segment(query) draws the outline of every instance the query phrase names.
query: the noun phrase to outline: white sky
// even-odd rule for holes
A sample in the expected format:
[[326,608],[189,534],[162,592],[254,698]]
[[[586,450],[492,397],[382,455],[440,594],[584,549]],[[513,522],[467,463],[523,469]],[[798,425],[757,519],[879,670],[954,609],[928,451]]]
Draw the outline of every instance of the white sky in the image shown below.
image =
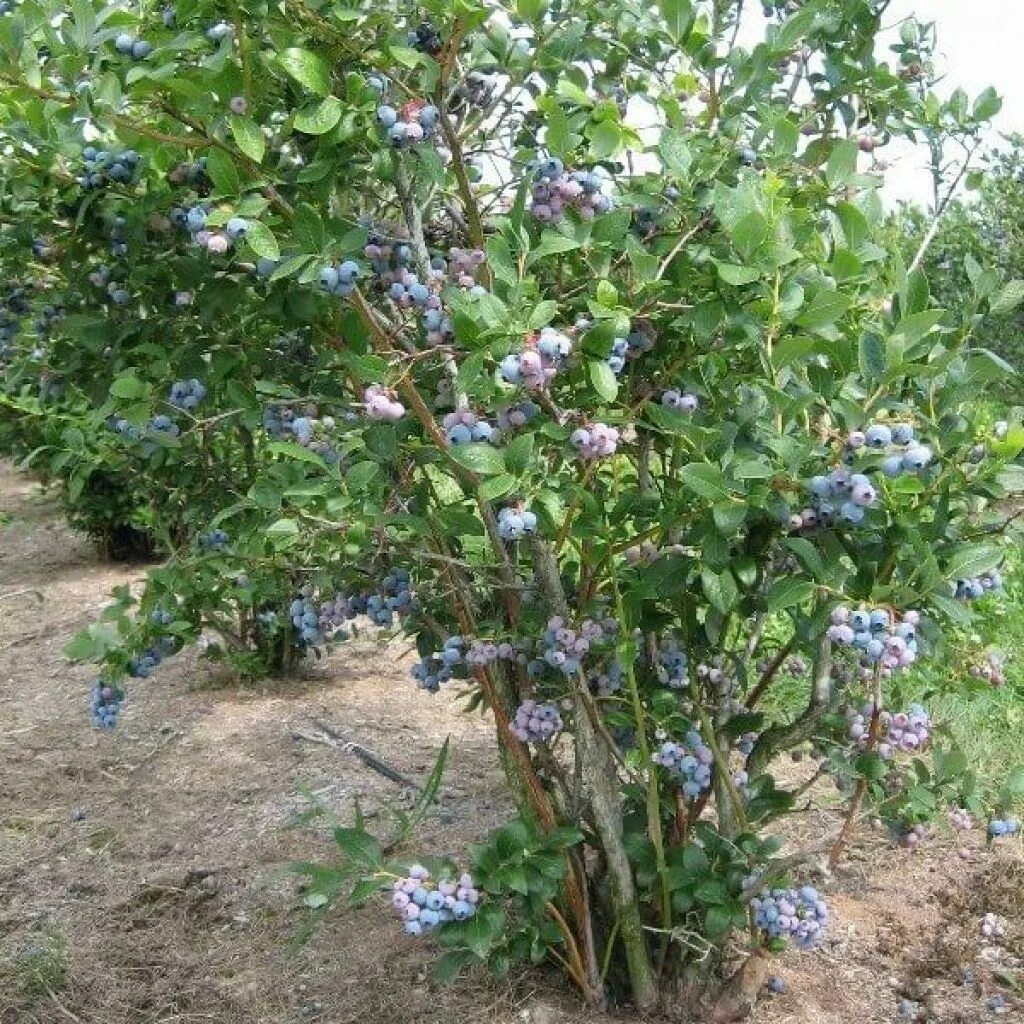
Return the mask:
[[[998,132],[1024,131],[1024,0],[895,0],[885,16],[887,25],[913,13],[922,22],[936,22],[938,45],[937,60],[947,76],[937,90],[946,95],[961,86],[972,99],[991,84],[1003,98],[1003,108],[995,120],[992,142],[998,141]],[[924,152],[911,150],[897,154],[896,147],[888,147],[883,152],[892,165],[886,173],[885,195],[888,200],[911,199],[925,204],[931,198],[931,179],[925,168],[927,156]]]

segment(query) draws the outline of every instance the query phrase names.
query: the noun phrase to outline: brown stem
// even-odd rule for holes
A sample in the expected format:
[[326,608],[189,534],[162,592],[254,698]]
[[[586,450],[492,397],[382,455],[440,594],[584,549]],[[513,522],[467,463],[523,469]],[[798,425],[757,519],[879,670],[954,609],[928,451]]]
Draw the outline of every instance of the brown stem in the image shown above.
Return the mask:
[[[867,791],[868,779],[866,774],[862,774],[859,778],[841,829],[829,853],[827,864],[830,870],[834,870],[838,864],[857,827],[860,811]],[[876,674],[874,698],[865,753],[870,754],[876,749],[881,731],[881,695],[879,678]]]
[[759,678],[758,681],[745,700],[746,706],[750,709],[754,708],[774,679],[778,671],[793,649],[796,643],[796,638],[794,634],[779,650]]

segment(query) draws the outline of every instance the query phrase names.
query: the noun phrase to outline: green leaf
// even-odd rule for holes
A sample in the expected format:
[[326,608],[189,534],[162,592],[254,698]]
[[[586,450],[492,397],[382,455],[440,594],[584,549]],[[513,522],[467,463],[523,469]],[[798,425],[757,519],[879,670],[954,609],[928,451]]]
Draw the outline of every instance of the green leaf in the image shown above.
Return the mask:
[[265,153],[266,142],[262,132],[252,119],[247,116],[231,114],[229,118],[230,129],[237,145],[241,152],[257,163],[261,162]]
[[527,320],[527,326],[528,330],[536,330],[550,323],[557,313],[559,308],[558,303],[552,300],[544,300],[534,307]]
[[826,168],[826,179],[829,185],[833,188],[846,185],[856,173],[858,146],[854,140],[844,139],[834,143]]
[[276,539],[281,539],[294,538],[298,537],[300,531],[298,523],[294,519],[288,518],[280,518],[267,527],[265,532],[267,536]]
[[736,286],[740,286],[754,282],[761,276],[761,272],[756,268],[724,263],[716,261],[715,265],[720,277],[725,283]]
[[490,476],[501,474],[505,472],[505,463],[501,452],[490,444],[484,443],[473,443],[453,446],[449,449],[449,456],[461,466],[470,471],[479,475]]
[[327,64],[321,56],[304,49],[295,47],[284,50],[278,57],[279,64],[291,77],[309,91],[321,96],[327,96],[330,92],[330,72]]
[[206,171],[217,192],[227,195],[233,195],[238,193],[240,184],[237,170],[232,159],[229,154],[220,149],[215,148],[210,150],[207,156],[207,164]]
[[603,160],[615,154],[622,145],[623,133],[617,121],[609,119],[600,122],[589,130],[591,156],[597,160]]
[[567,116],[561,106],[552,99],[545,107],[545,121],[546,125],[545,146],[552,155],[562,158],[566,157],[572,147],[572,134],[570,130]]
[[357,493],[365,489],[380,473],[380,468],[377,463],[370,461],[362,461],[354,464],[345,472],[345,483],[351,492]]
[[977,98],[972,109],[971,117],[977,121],[986,121],[998,114],[1002,107],[1003,100],[991,85],[983,91]]
[[733,535],[742,525],[745,521],[748,509],[746,504],[742,502],[721,502],[714,505],[712,509],[713,518],[717,528],[722,535],[727,537]]
[[588,368],[591,383],[598,395],[607,402],[615,401],[618,391],[618,381],[606,360],[593,359],[589,361]]
[[853,299],[843,293],[822,287],[813,297],[800,314],[795,321],[797,325],[809,330],[816,330],[833,323],[841,317],[850,307]]
[[331,94],[318,103],[304,108],[294,116],[294,127],[304,134],[316,136],[325,134],[333,129],[341,118],[343,109],[340,100]]
[[1000,548],[993,545],[978,544],[963,547],[954,552],[947,561],[945,570],[947,577],[951,580],[976,577],[1000,564],[1004,556],[1003,552]]
[[693,9],[690,0],[659,0],[658,6],[667,25],[669,34],[676,43],[681,43],[685,41],[689,34],[694,21]]
[[714,904],[723,904],[729,900],[728,891],[724,882],[717,878],[706,878],[695,887],[694,894],[700,902]]
[[682,859],[683,865],[689,873],[695,875],[702,874],[708,870],[710,863],[708,856],[701,847],[693,843],[689,843],[683,848]]
[[134,377],[121,376],[115,379],[111,384],[109,390],[110,394],[117,398],[129,400],[139,400],[148,396],[149,388],[147,383]]
[[726,569],[721,574],[717,574],[708,569],[703,569],[701,573],[701,579],[704,592],[713,606],[723,614],[727,613],[735,604],[738,599],[738,592],[735,581],[730,570]]
[[510,472],[521,476],[528,467],[532,458],[534,449],[534,436],[531,432],[514,437],[505,448],[505,464]]
[[574,250],[580,248],[580,242],[546,229],[542,235],[538,246],[530,252],[528,263],[531,265],[542,258]]
[[375,868],[380,864],[382,856],[380,845],[374,837],[362,829],[354,828],[336,827],[333,833],[334,841],[346,856],[354,862],[364,868]]
[[886,372],[886,350],[884,342],[876,335],[866,332],[858,341],[858,357],[860,372],[867,381],[879,380]]
[[495,501],[515,491],[519,483],[516,477],[506,473],[490,477],[480,484],[478,491],[480,498],[486,501]]
[[466,945],[473,953],[482,958],[486,956],[503,929],[504,925],[504,913],[495,906],[487,905],[477,910],[476,914],[463,924],[463,939]]
[[815,589],[814,582],[788,577],[776,581],[770,588],[766,596],[767,607],[770,612],[776,612],[793,606],[802,604],[812,597]]
[[250,222],[245,238],[245,242],[249,249],[258,257],[276,261],[280,259],[280,250],[277,242],[272,232],[266,225],[259,221]]
[[443,953],[433,964],[433,974],[438,983],[442,985],[453,984],[467,967],[478,962],[479,958],[472,951],[463,949],[453,949]]
[[732,493],[730,485],[722,472],[718,467],[708,463],[691,463],[681,467],[680,476],[683,485],[701,497],[713,502],[717,502],[730,499]]
[[307,252],[319,252],[324,244],[324,226],[318,211],[308,203],[301,203],[295,208],[293,220],[293,233],[296,240]]
[[989,309],[992,315],[1000,316],[1007,315],[1018,307],[1024,299],[1024,279],[1013,279],[1006,284],[997,296],[990,300]]
[[685,176],[692,163],[692,153],[685,140],[685,136],[681,133],[667,128],[662,134],[658,144],[657,151],[666,171],[677,176]]

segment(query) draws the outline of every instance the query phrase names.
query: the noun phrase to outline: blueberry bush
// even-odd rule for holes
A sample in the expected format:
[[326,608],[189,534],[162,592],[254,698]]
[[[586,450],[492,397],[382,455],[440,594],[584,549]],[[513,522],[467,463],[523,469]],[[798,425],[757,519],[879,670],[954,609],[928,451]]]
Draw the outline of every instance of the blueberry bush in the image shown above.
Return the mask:
[[[137,5],[22,0],[0,16],[4,270],[2,414],[4,447],[63,483],[72,508],[148,529],[167,554],[138,596],[125,590],[68,651],[99,666],[90,707],[96,725],[113,728],[132,689],[190,642],[246,673],[284,672],[359,633],[411,635],[419,650],[408,698],[425,714],[434,691],[455,686],[490,717],[516,815],[460,863],[402,860],[358,823],[335,831],[342,866],[306,865],[323,902],[387,898],[408,933],[436,940],[445,977],[475,963],[557,962],[593,1008],[624,1000],[727,1021],[749,1009],[776,950],[815,946],[830,926],[826,900],[802,875],[809,857],[838,862],[869,812],[911,848],[949,808],[960,825],[983,813],[964,760],[923,707],[899,703],[899,674],[916,662],[949,658],[979,603],[996,601],[1011,499],[1024,488],[1024,426],[1011,413],[994,430],[977,401],[1014,372],[933,299],[930,277],[883,243],[882,154],[888,141],[934,129],[930,37],[913,22],[884,54],[877,46],[887,0],[772,0],[760,12],[726,0],[328,2]],[[777,765],[811,743],[837,781],[846,810],[827,850],[778,838],[799,796]],[[941,120],[950,139],[974,134],[999,107],[991,91]],[[766,714],[781,678],[800,685],[800,706]],[[1012,833],[1013,790],[992,838]],[[751,18],[761,26],[756,45],[737,44]]]

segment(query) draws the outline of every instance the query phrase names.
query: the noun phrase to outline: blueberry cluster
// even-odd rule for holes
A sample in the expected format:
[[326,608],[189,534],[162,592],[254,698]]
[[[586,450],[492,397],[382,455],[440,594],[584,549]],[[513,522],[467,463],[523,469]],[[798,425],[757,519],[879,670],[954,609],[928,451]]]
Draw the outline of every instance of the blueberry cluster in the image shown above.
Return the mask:
[[292,623],[303,645],[318,646],[333,638],[347,639],[349,635],[344,624],[354,616],[348,601],[343,595],[318,603],[314,601],[314,588],[307,584],[300,591],[298,596],[290,603],[288,611]]
[[947,819],[951,827],[958,831],[968,831],[973,828],[974,822],[971,814],[966,808],[958,807],[954,807],[949,810],[947,814]]
[[977,577],[957,579],[954,586],[954,596],[959,599],[969,601],[980,599],[988,592],[1002,589],[1003,583],[1000,572],[996,569],[992,569]]
[[899,827],[897,838],[897,844],[905,849],[916,849],[927,836],[928,831],[926,826],[922,823],[910,824],[912,823],[902,823]]
[[588,673],[587,680],[591,692],[600,697],[609,697],[621,690],[624,673],[623,667],[617,659],[613,658],[609,663]]
[[1014,817],[1007,816],[1003,818],[995,818],[989,821],[987,829],[988,835],[993,838],[997,838],[1007,836],[1011,837],[1017,835],[1021,830],[1020,822]]
[[[921,705],[912,704],[907,712],[891,713],[885,710],[879,713],[880,732],[879,755],[888,759],[896,752],[912,753],[924,749],[930,737],[931,725],[929,714]],[[848,737],[862,746],[866,746],[869,739],[869,723],[873,708],[869,704],[859,712],[850,712]]]
[[373,420],[392,422],[401,418],[405,413],[405,408],[395,397],[393,392],[377,384],[368,386],[364,393],[363,407],[367,416]]
[[486,264],[486,253],[480,249],[469,249],[452,246],[448,249],[447,258],[440,256],[434,257],[431,262],[432,274],[439,279],[460,288],[483,295],[485,289],[476,281],[476,273]]
[[684,795],[689,798],[694,798],[710,787],[714,757],[712,750],[703,741],[701,734],[695,729],[691,729],[686,735],[684,742],[679,743],[667,741],[652,755],[652,762],[668,769],[677,775]]
[[855,526],[863,521],[866,509],[874,506],[877,501],[877,491],[867,476],[860,473],[850,473],[846,468],[838,468],[826,475],[819,475],[812,478],[809,484],[813,504],[795,516],[791,525],[795,528],[808,530],[821,526],[832,526],[838,519]]
[[201,546],[205,551],[212,552],[220,552],[226,547],[230,540],[229,534],[222,529],[216,528],[198,537]]
[[453,921],[465,921],[475,914],[480,897],[471,874],[463,874],[458,881],[438,880],[436,885],[431,882],[429,870],[420,865],[412,865],[407,877],[396,880],[393,885],[392,906],[404,925],[405,932],[410,935],[419,935],[432,930],[439,925]]
[[342,297],[348,297],[354,291],[359,274],[359,266],[354,260],[347,260],[335,265],[329,265],[322,268],[319,275],[319,287],[330,294]]
[[552,704],[541,704],[533,700],[527,700],[520,705],[509,725],[510,732],[523,743],[542,742],[551,738],[564,727],[558,708]]
[[126,32],[121,32],[114,38],[114,44],[116,51],[137,60],[142,60],[149,56],[153,48],[151,43],[140,37],[134,37]]
[[497,421],[498,429],[502,431],[510,431],[526,425],[539,413],[540,407],[535,403],[529,400],[525,400],[503,408],[498,411]]
[[913,664],[917,656],[916,631],[920,617],[918,612],[911,610],[903,613],[902,618],[883,608],[851,610],[843,605],[833,609],[828,635],[831,640],[841,646],[851,647],[856,651],[863,670],[880,665],[882,675],[888,677],[896,670]]
[[190,412],[194,411],[206,396],[207,392],[205,386],[197,379],[193,378],[186,381],[177,381],[172,384],[168,397],[168,403],[176,408]]
[[126,225],[125,217],[117,216],[112,223],[110,239],[112,252],[115,257],[125,257],[128,253],[128,246],[124,234],[124,228]]
[[845,444],[847,460],[854,458],[858,452],[887,453],[881,463],[880,468],[885,477],[894,478],[906,473],[919,473],[931,463],[934,457],[931,449],[916,440],[913,426],[906,423],[889,424],[872,424],[863,431],[852,431]]
[[75,178],[78,185],[86,189],[96,189],[104,187],[111,182],[126,184],[134,180],[140,167],[141,157],[135,150],[128,150],[118,153],[107,150],[99,150],[92,146],[87,146],[82,150],[83,172]]
[[755,897],[749,903],[754,912],[756,926],[766,932],[769,937],[788,939],[798,948],[807,949],[817,944],[823,936],[829,920],[828,910],[816,889],[811,886],[805,886],[799,889],[773,889],[769,893]]
[[207,157],[203,156],[191,163],[181,163],[175,166],[168,174],[168,181],[172,184],[189,184],[198,192],[205,194],[211,189],[212,183],[207,173]]
[[105,289],[113,302],[118,305],[123,305],[129,301],[130,295],[123,285],[112,280],[110,268],[105,265],[101,265],[88,274],[87,280],[95,287]]
[[599,621],[588,618],[583,620],[576,629],[570,628],[561,616],[555,616],[549,620],[539,648],[540,657],[529,663],[528,670],[534,675],[539,675],[547,665],[567,676],[573,676],[580,671],[583,658],[595,644],[614,636],[618,629],[618,622],[610,617]]
[[235,243],[243,239],[249,230],[250,224],[245,218],[233,217],[226,222],[223,230],[209,230],[207,226],[208,210],[205,206],[198,204],[191,207],[176,207],[172,209],[170,216],[171,223],[188,231],[193,242],[214,255],[222,255],[228,252]]
[[263,421],[264,430],[273,438],[286,438],[321,456],[328,465],[337,465],[340,461],[340,453],[328,440],[317,436],[318,431],[331,431],[335,425],[333,417],[327,416],[318,418],[316,406],[309,406],[298,413],[287,405],[269,404],[264,408]]
[[508,661],[516,661],[519,655],[513,645],[507,642],[496,643],[474,638],[465,654],[465,663],[470,666],[486,666],[499,660]]
[[611,207],[611,201],[602,192],[602,179],[594,172],[582,171],[567,173],[561,159],[551,157],[532,166],[533,185],[531,193],[530,214],[542,223],[555,223],[563,219],[566,208],[574,208],[584,220],[592,219],[596,214],[607,212]]
[[569,439],[570,443],[576,450],[581,459],[588,461],[610,456],[615,454],[620,437],[620,432],[617,428],[598,422],[586,427],[582,427],[574,430]]
[[689,392],[683,392],[677,389],[668,389],[661,395],[661,405],[667,408],[676,410],[685,413],[694,413],[699,406],[699,399],[696,394]]
[[139,655],[131,658],[128,664],[128,674],[134,678],[148,678],[156,667],[161,664],[165,656],[174,653],[177,649],[177,642],[173,636],[166,635],[158,638],[157,645],[148,647]]
[[166,433],[173,437],[180,436],[180,429],[174,421],[168,415],[162,414],[157,414],[151,418],[147,426],[147,432],[156,433]]
[[99,679],[94,685],[90,694],[90,711],[93,723],[97,728],[110,729],[115,728],[124,700],[124,694],[122,690]]
[[498,75],[474,69],[467,74],[459,84],[456,90],[456,98],[476,107],[485,108],[490,105],[498,84]]
[[367,243],[363,250],[364,257],[370,262],[372,271],[382,284],[389,285],[399,278],[401,272],[411,267],[413,259],[412,249],[407,237],[408,232],[402,229],[395,233],[400,237],[390,237],[383,230],[375,229],[367,223],[368,233]]
[[433,693],[439,692],[441,684],[449,681],[453,676],[453,669],[464,662],[465,640],[458,635],[446,639],[441,650],[420,659],[410,672],[421,688]]
[[495,429],[489,422],[467,408],[461,408],[445,415],[442,422],[448,443],[455,446],[475,442],[484,442],[496,440],[496,434]]
[[408,31],[408,42],[409,46],[433,57],[440,53],[443,47],[441,36],[429,21],[423,21],[414,29]]
[[[109,417],[105,423],[108,428],[132,441],[139,441],[143,436],[143,430],[123,417]],[[156,416],[150,425],[155,421]],[[168,427],[168,432],[171,432]]]
[[622,552],[627,563],[632,566],[653,564],[664,552],[651,539],[646,539],[637,544],[631,545]]
[[572,351],[572,343],[569,337],[552,327],[544,327],[539,334],[527,340],[521,352],[508,354],[501,362],[499,368],[502,378],[509,383],[534,391],[542,390],[549,384]]
[[379,104],[376,111],[376,121],[394,148],[406,148],[432,139],[436,133],[440,114],[437,107],[422,100],[412,100],[397,108],[386,103]]
[[395,619],[413,610],[415,605],[410,573],[406,569],[400,568],[389,571],[380,581],[377,590],[349,597],[348,605],[353,617],[362,614],[367,616],[374,625],[381,627],[392,627]]
[[725,697],[734,692],[739,684],[734,663],[720,654],[715,654],[707,661],[700,661],[696,667],[696,676],[715,694],[721,698]]
[[500,510],[497,518],[499,535],[505,541],[515,541],[536,531],[538,522],[536,514],[527,508],[519,506],[508,506]]
[[689,683],[688,672],[688,659],[686,654],[679,645],[678,641],[673,635],[658,639],[656,674],[659,683],[674,689],[679,689],[687,687]]

